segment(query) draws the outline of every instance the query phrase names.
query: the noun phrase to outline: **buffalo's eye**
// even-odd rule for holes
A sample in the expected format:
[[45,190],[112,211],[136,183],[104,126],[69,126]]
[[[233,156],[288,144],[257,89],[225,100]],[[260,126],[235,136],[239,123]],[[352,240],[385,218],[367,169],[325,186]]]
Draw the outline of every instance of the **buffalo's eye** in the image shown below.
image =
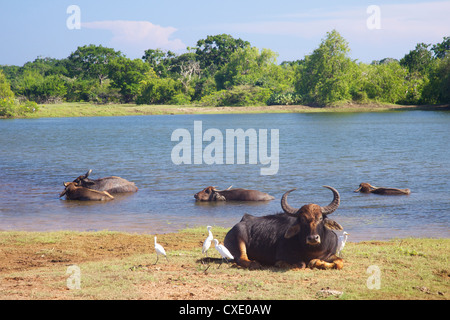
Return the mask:
[[210,190],[208,189],[205,191],[208,195],[210,192]]

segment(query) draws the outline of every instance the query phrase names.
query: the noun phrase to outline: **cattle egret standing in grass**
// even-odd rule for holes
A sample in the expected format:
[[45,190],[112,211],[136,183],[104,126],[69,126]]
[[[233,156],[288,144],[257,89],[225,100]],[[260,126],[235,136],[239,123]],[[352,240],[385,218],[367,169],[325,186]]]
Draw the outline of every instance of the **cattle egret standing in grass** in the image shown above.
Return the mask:
[[154,262],[155,266],[158,261],[159,255],[161,255],[165,256],[165,257],[168,262],[168,259],[166,255],[166,253],[164,249],[161,245],[157,243],[157,238],[155,235],[154,239],[155,245],[154,245],[157,256],[157,259],[155,263]]
[[224,259],[228,262],[228,259],[234,259],[234,258],[229,251],[224,245],[220,245],[218,240],[216,239],[212,240],[214,241],[215,247],[216,249],[222,257],[222,262],[219,266],[222,264]]
[[202,254],[205,254],[207,258],[207,252],[211,245],[212,239],[213,241],[213,236],[211,230],[212,227],[211,226],[207,226],[208,233],[209,233],[203,244],[202,250]]
[[341,255],[340,254],[344,247],[347,240],[349,234],[348,233],[344,231],[343,234],[344,235],[339,236],[338,240],[337,251],[337,255]]

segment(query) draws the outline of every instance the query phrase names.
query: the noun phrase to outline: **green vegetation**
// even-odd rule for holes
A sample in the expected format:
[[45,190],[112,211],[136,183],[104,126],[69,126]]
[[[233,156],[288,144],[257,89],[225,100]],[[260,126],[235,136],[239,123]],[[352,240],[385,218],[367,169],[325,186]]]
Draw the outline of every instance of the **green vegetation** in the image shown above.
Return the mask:
[[[0,243],[2,247],[0,278],[1,286],[0,299],[190,299],[279,300],[325,299],[354,300],[369,299],[392,300],[412,299],[425,300],[449,300],[448,280],[450,273],[448,262],[450,239],[396,239],[385,241],[348,242],[343,252],[344,266],[343,270],[292,270],[267,267],[260,270],[249,270],[236,267],[233,263],[224,264],[218,269],[219,255],[212,246],[207,255],[215,260],[202,264],[202,242],[207,235],[206,226],[182,230],[178,232],[158,235],[158,242],[165,247],[169,260],[161,259],[155,266],[156,257],[153,246],[153,235],[105,231],[95,232],[26,232],[16,231],[0,232]],[[77,266],[80,270],[80,289],[68,289],[68,266]],[[228,229],[213,226],[214,236],[222,243]],[[369,267],[379,270],[379,281],[375,282],[375,275]]]
[[146,50],[141,59],[129,59],[119,51],[101,46],[89,45],[79,47],[65,59],[44,58],[40,57],[21,66],[0,66],[0,115],[7,118],[36,111],[36,105],[23,104],[24,100],[42,104],[69,102],[88,102],[96,104],[128,103],[160,105],[227,106],[295,105],[302,104],[318,107],[341,105],[345,103],[363,104],[372,103],[403,104],[450,104],[450,37],[445,37],[441,43],[429,44],[420,43],[399,61],[389,58],[367,64],[349,58],[350,48],[348,42],[335,30],[331,30],[314,51],[300,60],[277,63],[277,54],[269,49],[252,47],[249,42],[224,34],[212,36],[197,41],[196,47],[188,48],[186,53],[178,55],[170,51],[164,51],[158,48]]
[[4,75],[2,70],[0,70],[0,117],[9,117],[22,116],[27,114],[32,113],[38,110],[38,106],[36,102],[22,99],[15,99],[15,93],[11,90],[10,85]]

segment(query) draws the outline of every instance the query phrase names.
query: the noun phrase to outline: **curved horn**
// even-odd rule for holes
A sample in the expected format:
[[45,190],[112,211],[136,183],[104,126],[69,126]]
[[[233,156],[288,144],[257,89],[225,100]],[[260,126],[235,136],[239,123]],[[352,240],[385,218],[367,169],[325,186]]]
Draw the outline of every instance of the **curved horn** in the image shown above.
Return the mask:
[[296,215],[299,209],[297,209],[291,206],[287,203],[287,197],[289,193],[297,189],[295,188],[293,189],[292,189],[283,194],[282,198],[281,199],[281,206],[284,212],[289,215]]
[[329,189],[333,192],[334,197],[331,203],[328,205],[324,207],[321,207],[321,210],[323,215],[327,215],[332,213],[337,210],[338,207],[340,203],[340,196],[337,190],[332,187],[328,186],[322,186]]
[[92,173],[92,169],[89,169],[87,173],[85,174],[84,178],[86,178]]
[[67,191],[67,188],[68,184],[69,183],[63,182],[63,184],[65,188],[60,194],[59,197],[61,197],[65,195]]

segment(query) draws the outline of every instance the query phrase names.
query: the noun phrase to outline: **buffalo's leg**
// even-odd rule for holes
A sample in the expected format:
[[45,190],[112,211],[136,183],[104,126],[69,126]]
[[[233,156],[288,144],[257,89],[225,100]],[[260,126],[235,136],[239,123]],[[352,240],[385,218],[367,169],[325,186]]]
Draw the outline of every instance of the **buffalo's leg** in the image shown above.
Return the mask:
[[339,270],[343,268],[343,259],[338,257],[335,255],[333,255],[330,260],[330,262],[318,259],[314,259],[309,262],[308,267],[312,269],[314,268],[323,269],[337,269]]
[[260,268],[260,264],[258,262],[249,260],[248,256],[247,255],[246,245],[244,241],[240,238],[238,240],[239,253],[239,257],[235,258],[235,262],[236,260],[237,264],[245,268],[253,269]]

